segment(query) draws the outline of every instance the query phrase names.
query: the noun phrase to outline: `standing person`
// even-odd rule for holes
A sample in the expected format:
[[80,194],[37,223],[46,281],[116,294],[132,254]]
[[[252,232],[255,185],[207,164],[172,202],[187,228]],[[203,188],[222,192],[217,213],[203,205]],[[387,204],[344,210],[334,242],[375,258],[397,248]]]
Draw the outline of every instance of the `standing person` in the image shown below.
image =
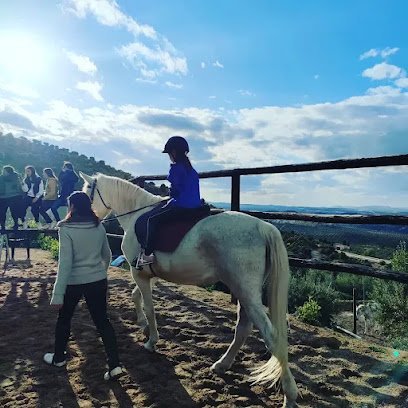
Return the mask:
[[60,367],[66,365],[66,348],[70,333],[71,320],[76,306],[84,295],[88,309],[105,346],[109,369],[104,376],[105,380],[116,378],[123,373],[119,360],[115,332],[107,316],[107,271],[111,258],[111,254],[105,230],[100,221],[93,211],[89,197],[83,192],[74,192],[69,198],[69,211],[65,219],[59,223],[59,262],[57,276],[50,303],[60,310],[55,331],[55,346],[54,353],[46,353],[43,359],[48,364]]
[[5,225],[7,210],[10,208],[11,215],[13,219],[14,223],[13,229],[18,230],[18,220],[21,216],[22,202],[22,183],[19,175],[12,166],[4,166],[0,180],[0,226],[1,230],[5,230]]
[[5,209],[6,203],[4,195],[5,189],[4,181],[4,177],[2,173],[0,176],[0,235],[4,233],[5,231],[5,227],[6,219],[7,209]]
[[139,218],[142,222],[147,219],[147,232],[145,241],[142,245],[142,253],[138,261],[138,266],[148,264],[153,262],[154,258],[152,254],[153,250],[151,246],[154,241],[156,229],[158,225],[179,215],[184,210],[198,208],[202,206],[200,195],[199,180],[198,174],[192,165],[187,155],[189,152],[189,146],[187,140],[180,136],[173,136],[166,142],[163,152],[168,154],[171,162],[169,174],[167,179],[171,183],[170,192],[170,199],[164,206],[160,205],[152,210],[144,214]]
[[39,224],[39,218],[41,203],[44,192],[44,185],[41,177],[37,173],[33,166],[30,165],[25,167],[25,177],[23,183],[23,191],[25,192],[25,196],[23,198],[23,212],[22,216],[24,228],[27,228],[26,214],[28,207],[31,207],[31,211],[36,223]]
[[43,217],[46,223],[43,228],[54,228],[57,222],[53,222],[50,216],[52,213],[51,208],[58,198],[58,180],[55,175],[51,168],[45,168],[43,171],[43,176],[46,181],[45,190],[40,211],[40,213]]
[[62,170],[58,176],[60,192],[58,199],[54,203],[51,208],[52,212],[54,215],[56,221],[60,221],[60,217],[58,213],[58,208],[62,206],[67,206],[67,198],[74,192],[75,188],[75,184],[79,181],[79,177],[75,172],[72,163],[66,161],[63,165]]

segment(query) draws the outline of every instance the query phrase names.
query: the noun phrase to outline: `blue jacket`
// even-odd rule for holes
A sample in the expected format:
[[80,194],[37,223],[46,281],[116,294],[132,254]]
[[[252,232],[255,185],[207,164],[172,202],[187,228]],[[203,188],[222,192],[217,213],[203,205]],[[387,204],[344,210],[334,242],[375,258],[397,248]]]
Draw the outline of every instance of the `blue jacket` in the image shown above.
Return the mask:
[[199,177],[196,171],[192,167],[190,168],[182,163],[175,163],[171,165],[169,174],[167,179],[171,183],[170,192],[171,201],[169,204],[179,207],[186,208],[196,208],[202,205],[200,196],[199,181]]
[[65,198],[67,198],[70,194],[74,192],[75,188],[75,184],[79,181],[79,179],[75,172],[71,170],[67,169],[66,171],[62,171],[59,175],[58,180],[59,178],[60,190],[60,197]]

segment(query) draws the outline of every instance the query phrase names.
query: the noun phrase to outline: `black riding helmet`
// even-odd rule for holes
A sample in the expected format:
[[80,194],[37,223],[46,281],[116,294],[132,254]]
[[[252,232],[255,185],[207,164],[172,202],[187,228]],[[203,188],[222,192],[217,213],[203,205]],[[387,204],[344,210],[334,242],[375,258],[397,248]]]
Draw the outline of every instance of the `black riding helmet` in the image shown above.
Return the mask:
[[165,145],[164,149],[162,153],[170,153],[174,150],[178,153],[188,153],[189,151],[189,147],[188,143],[183,137],[179,136],[174,136],[169,138]]

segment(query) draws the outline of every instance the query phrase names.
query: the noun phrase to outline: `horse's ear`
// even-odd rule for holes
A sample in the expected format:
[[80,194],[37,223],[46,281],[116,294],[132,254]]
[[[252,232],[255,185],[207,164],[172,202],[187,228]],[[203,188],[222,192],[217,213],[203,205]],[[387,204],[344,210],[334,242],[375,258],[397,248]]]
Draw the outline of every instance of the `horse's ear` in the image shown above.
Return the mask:
[[81,178],[89,184],[92,184],[93,182],[93,178],[90,176],[80,171],[79,174]]

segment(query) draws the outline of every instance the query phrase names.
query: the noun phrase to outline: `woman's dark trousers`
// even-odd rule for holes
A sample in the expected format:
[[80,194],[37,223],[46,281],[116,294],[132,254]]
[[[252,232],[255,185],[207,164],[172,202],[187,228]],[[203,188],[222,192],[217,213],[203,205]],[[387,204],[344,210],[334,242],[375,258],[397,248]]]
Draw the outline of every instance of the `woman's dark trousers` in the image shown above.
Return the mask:
[[55,331],[55,351],[54,362],[60,362],[65,360],[65,352],[70,333],[71,320],[76,306],[82,297],[84,296],[87,306],[96,327],[102,339],[107,357],[109,369],[110,370],[120,365],[118,355],[116,338],[114,330],[107,316],[107,279],[86,284],[76,285],[68,285],[66,291],[62,308],[60,309]]
[[51,209],[51,208],[55,202],[55,200],[42,200],[41,207],[40,205],[39,211],[40,215],[44,218],[45,222],[49,224],[53,221],[47,213],[48,210]]
[[25,196],[23,199],[23,211],[22,218],[24,222],[26,215],[26,214],[28,207],[31,207],[31,211],[36,222],[38,223],[39,221],[40,209],[42,200],[40,199],[35,202],[33,202],[34,198],[33,197]]
[[22,205],[22,198],[20,195],[12,197],[0,199],[0,225],[5,227],[6,216],[8,208],[10,208],[10,212],[14,222],[14,229],[18,228],[18,218],[20,218]]

